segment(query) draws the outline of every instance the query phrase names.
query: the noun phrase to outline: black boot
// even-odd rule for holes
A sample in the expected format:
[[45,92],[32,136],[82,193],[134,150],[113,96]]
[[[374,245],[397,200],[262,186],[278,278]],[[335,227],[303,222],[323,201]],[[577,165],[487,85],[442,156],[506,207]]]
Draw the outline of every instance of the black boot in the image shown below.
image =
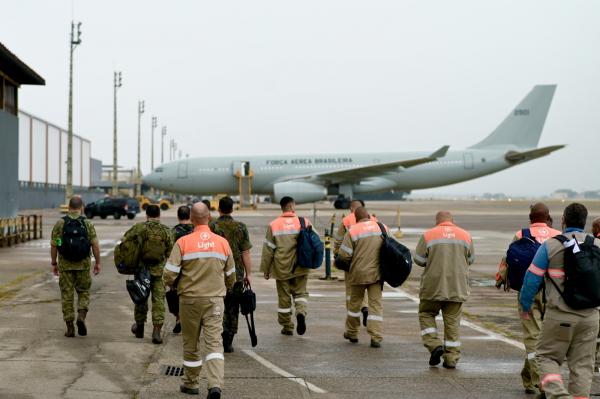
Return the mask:
[[199,388],[189,388],[184,385],[180,385],[180,391],[183,393],[191,395],[199,395]]
[[163,342],[161,335],[162,325],[163,324],[159,325],[155,325],[153,326],[152,341],[153,344],[162,344]]
[[76,324],[77,324],[77,332],[79,336],[86,336],[87,334],[87,328],[85,322],[86,317],[87,313],[87,310],[79,310],[78,312],[78,316]]
[[429,364],[431,366],[438,366],[444,353],[443,347],[441,346],[437,346],[431,353]]
[[221,397],[221,389],[216,387],[215,387],[208,389],[208,394],[207,399],[220,399]]
[[75,332],[74,325],[73,321],[66,321],[67,330],[64,335],[66,336],[64,337],[73,337],[75,336]]
[[144,323],[137,323],[137,322],[133,324],[131,328],[131,332],[137,337],[135,338],[143,338],[144,336]]

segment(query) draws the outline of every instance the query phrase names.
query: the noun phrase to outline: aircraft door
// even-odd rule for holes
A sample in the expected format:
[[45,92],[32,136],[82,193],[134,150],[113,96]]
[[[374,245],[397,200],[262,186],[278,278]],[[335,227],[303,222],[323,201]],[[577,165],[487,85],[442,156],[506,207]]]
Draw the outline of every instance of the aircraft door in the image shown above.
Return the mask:
[[251,175],[250,170],[250,162],[248,161],[235,161],[233,167],[233,173],[235,176],[242,177],[248,177]]
[[464,168],[467,169],[474,169],[474,161],[473,154],[471,153],[465,153],[463,154]]
[[178,171],[177,178],[180,179],[187,179],[188,177],[188,161],[186,160],[184,161],[179,161],[178,166]]

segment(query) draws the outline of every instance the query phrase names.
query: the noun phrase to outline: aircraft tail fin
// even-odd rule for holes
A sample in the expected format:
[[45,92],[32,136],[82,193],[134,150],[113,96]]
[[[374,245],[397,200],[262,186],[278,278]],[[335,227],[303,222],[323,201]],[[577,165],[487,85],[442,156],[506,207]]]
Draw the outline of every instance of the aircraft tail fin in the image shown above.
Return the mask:
[[515,146],[526,149],[537,147],[555,91],[557,85],[536,85],[529,93],[492,133],[480,142],[470,148],[480,148],[510,146]]

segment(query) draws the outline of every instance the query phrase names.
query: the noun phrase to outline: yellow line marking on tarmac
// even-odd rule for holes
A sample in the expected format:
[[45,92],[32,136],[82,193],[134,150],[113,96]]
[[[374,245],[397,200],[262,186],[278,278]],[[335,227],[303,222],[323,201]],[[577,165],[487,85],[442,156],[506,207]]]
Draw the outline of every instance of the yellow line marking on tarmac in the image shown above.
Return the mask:
[[302,378],[297,377],[286,371],[280,368],[262,357],[252,350],[244,349],[243,352],[267,368],[275,373],[280,375],[305,387],[313,392],[323,394],[328,392],[318,387],[313,384],[306,381]]

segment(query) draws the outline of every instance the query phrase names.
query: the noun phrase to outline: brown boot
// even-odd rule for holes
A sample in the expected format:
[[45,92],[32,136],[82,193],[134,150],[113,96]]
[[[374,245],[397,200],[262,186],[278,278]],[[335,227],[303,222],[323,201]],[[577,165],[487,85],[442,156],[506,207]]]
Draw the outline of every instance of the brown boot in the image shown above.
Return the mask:
[[162,344],[163,342],[162,338],[161,337],[162,324],[160,325],[154,325],[153,329],[152,338],[152,342],[155,344]]
[[66,336],[64,337],[74,337],[75,335],[74,322],[72,321],[66,321],[67,330],[64,335]]
[[85,324],[86,314],[87,316],[87,310],[79,310],[78,312],[78,316],[76,324],[77,324],[78,335],[81,336],[86,336],[87,334],[87,328]]

